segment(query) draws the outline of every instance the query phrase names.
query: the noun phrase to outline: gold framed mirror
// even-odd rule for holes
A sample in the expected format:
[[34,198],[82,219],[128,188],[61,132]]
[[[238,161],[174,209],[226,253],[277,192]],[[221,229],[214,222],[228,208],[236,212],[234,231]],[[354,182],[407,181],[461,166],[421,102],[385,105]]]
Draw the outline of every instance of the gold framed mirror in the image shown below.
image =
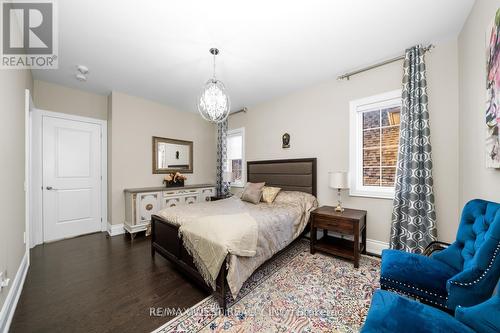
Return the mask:
[[182,173],[193,173],[193,142],[159,137],[153,137],[152,143],[153,169],[153,174],[162,174],[179,172]]

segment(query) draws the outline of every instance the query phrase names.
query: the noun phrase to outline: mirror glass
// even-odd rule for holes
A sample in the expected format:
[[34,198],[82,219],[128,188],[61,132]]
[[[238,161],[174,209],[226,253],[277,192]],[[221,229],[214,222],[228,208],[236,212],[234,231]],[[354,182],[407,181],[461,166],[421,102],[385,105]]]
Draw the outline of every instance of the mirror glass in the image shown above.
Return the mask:
[[178,140],[158,137],[153,137],[153,173],[170,173],[175,172],[188,173],[192,173],[193,167],[193,163],[192,159],[193,153],[193,143],[189,141]]

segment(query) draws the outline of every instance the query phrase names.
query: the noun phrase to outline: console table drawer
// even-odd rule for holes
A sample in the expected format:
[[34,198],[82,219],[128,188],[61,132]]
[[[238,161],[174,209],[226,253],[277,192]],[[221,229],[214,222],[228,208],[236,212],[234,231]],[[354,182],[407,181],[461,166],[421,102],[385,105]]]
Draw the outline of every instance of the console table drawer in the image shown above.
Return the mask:
[[175,197],[187,195],[196,195],[200,194],[200,191],[197,189],[190,189],[184,190],[180,189],[182,190],[168,190],[163,192],[163,196],[166,197]]

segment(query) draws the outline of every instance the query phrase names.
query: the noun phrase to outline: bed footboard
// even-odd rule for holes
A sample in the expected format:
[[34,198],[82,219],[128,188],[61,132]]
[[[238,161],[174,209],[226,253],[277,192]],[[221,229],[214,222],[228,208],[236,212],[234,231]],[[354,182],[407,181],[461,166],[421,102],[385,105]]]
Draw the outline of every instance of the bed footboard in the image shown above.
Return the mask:
[[217,278],[215,291],[205,283],[204,279],[198,271],[194,263],[193,258],[187,251],[183,245],[178,233],[179,227],[172,224],[166,220],[159,216],[153,214],[151,222],[151,254],[154,259],[156,252],[168,260],[180,271],[196,284],[207,292],[213,294],[217,300],[225,313],[227,305],[225,296],[228,288],[226,279],[227,275],[227,269],[225,263]]

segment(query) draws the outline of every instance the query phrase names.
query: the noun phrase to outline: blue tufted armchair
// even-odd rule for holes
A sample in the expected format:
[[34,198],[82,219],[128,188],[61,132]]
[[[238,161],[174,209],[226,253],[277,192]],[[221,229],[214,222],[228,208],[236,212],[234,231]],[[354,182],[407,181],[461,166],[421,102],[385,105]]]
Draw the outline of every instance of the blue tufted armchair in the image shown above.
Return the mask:
[[361,333],[392,333],[396,332],[413,333],[496,333],[500,332],[500,295],[493,296],[486,302],[470,307],[458,307],[454,316],[430,306],[422,304],[387,291],[377,290],[373,296],[371,306]]
[[436,253],[430,257],[394,250],[384,250],[382,254],[381,276],[380,281],[382,289],[394,291],[420,300],[424,302],[453,312],[457,306],[471,306],[481,303],[490,297],[500,276],[500,204],[483,200],[476,199],[469,202],[464,207],[457,235],[456,241],[444,250]]

